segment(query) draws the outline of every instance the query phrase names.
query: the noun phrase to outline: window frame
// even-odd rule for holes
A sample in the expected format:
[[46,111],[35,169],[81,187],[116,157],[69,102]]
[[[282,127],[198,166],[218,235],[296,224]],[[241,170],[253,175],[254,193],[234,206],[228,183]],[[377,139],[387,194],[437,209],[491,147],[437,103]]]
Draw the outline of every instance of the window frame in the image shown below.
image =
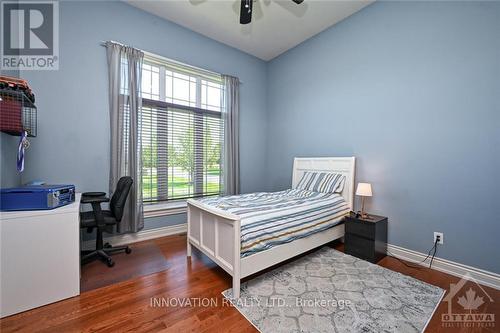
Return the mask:
[[[159,95],[152,91],[143,93],[142,88],[142,78],[141,81],[141,91],[142,107],[165,110],[172,109],[176,109],[185,110],[195,115],[198,114],[204,117],[210,116],[220,119],[222,127],[224,107],[223,98],[221,100],[219,111],[209,109],[209,107],[217,107],[209,104],[208,97],[208,87],[216,85],[220,86],[220,96],[222,97],[225,91],[221,74],[215,73],[150,54],[146,54],[144,61],[145,66],[155,66],[159,68],[159,85],[158,83]],[[196,185],[200,182],[196,180],[196,172],[192,174],[193,192],[189,196],[182,198],[176,198],[168,199],[168,189],[166,199],[151,198],[151,200],[143,198],[145,216],[158,216],[181,213],[186,210],[186,201],[191,198],[219,195],[223,192],[223,178],[222,167],[219,170],[219,189],[217,193],[196,195]],[[188,85],[192,82],[191,78],[195,78],[196,84],[196,96],[195,107],[191,100],[185,101],[188,105],[174,103],[166,100],[176,101],[173,95],[174,87],[172,82],[172,97],[167,97],[166,86],[167,72],[172,72],[172,77],[174,77],[175,73],[188,76]],[[202,100],[202,89],[207,89],[205,104]],[[205,185],[204,175],[202,171],[201,180],[202,192]],[[159,96],[159,99],[154,99],[143,97],[143,94],[150,96]],[[219,143],[222,147],[224,140],[222,136]],[[205,167],[205,161],[201,164]],[[157,179],[157,188],[159,183]]]

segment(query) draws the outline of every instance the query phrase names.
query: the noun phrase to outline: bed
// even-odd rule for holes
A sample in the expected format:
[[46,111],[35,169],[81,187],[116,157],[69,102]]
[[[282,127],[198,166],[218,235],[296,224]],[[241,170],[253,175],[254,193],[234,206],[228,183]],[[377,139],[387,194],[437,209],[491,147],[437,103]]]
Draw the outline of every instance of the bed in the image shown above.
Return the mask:
[[[292,188],[284,191],[269,193],[253,193],[235,196],[198,199],[191,199],[187,202],[188,210],[187,257],[191,256],[192,245],[197,248],[233,277],[233,297],[239,297],[241,279],[312,249],[344,236],[343,218],[353,207],[355,157],[322,157],[320,158],[295,158],[293,163]],[[306,172],[321,172],[336,173],[344,176],[343,190],[339,193],[328,193],[305,191],[298,188],[299,183]]]

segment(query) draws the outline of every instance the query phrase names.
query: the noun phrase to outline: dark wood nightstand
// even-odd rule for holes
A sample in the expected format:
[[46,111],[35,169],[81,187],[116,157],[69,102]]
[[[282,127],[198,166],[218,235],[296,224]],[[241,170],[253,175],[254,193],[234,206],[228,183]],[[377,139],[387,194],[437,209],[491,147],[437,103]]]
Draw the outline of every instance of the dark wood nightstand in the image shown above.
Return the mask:
[[369,215],[371,219],[363,219],[360,217],[356,218],[353,213],[345,218],[345,245],[344,249],[345,253],[371,262],[376,263],[384,257],[386,256],[387,246],[387,230],[388,218],[383,216]]

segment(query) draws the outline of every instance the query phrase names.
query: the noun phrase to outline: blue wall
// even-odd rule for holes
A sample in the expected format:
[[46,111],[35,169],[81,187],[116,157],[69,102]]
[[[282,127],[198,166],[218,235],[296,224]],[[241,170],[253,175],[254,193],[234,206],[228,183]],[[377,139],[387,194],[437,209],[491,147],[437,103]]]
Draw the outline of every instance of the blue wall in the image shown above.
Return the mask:
[[[257,191],[264,186],[264,167],[266,138],[265,134],[266,114],[266,63],[256,58],[118,1],[101,2],[60,2],[60,69],[56,71],[22,71],[22,77],[30,82],[36,94],[39,113],[38,122],[38,137],[34,139],[26,160],[26,171],[23,176],[23,183],[38,178],[54,183],[75,183],[79,191],[100,190],[107,191],[109,168],[109,133],[107,68],[105,47],[100,46],[101,41],[114,40],[192,65],[218,72],[238,76],[243,83],[241,87],[241,185],[243,192]],[[185,215],[179,217],[157,218],[146,221],[146,228],[185,222]]]
[[374,196],[370,202],[369,211],[389,216],[389,243],[425,253],[432,245],[434,231],[444,232],[444,245],[439,248],[438,256],[462,263],[500,273],[500,252],[497,245],[500,232],[500,206],[498,196],[500,174],[500,3],[430,2],[377,2],[270,62],[268,69],[268,170],[269,190],[289,188],[293,156],[357,156],[357,180],[373,183]]
[[21,176],[16,167],[16,160],[19,137],[12,136],[4,133],[0,133],[0,156],[1,160],[0,169],[0,187],[12,187],[19,186],[21,181]]

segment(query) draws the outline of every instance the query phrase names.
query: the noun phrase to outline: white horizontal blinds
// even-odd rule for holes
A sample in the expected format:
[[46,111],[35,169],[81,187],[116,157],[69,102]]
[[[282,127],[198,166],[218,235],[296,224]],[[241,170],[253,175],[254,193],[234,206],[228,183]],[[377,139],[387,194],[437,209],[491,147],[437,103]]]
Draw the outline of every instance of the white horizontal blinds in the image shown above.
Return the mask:
[[143,73],[142,91],[143,105],[141,121],[143,169],[143,201],[150,202],[181,199],[219,194],[222,190],[220,168],[222,146],[223,142],[221,114],[222,109],[220,100],[223,88],[220,76],[204,73],[197,73],[196,69],[187,70],[176,63],[172,64],[154,59],[146,58]]
[[161,161],[158,157],[158,142],[163,140],[157,137],[163,132],[158,128],[157,110],[143,105],[141,112],[140,123],[142,146],[142,169],[143,191],[143,201],[150,201],[158,197],[157,177],[158,171],[158,166]]
[[203,124],[204,128],[203,132],[204,134],[202,143],[204,148],[203,161],[203,193],[210,195],[218,194],[222,192],[222,183],[221,166],[223,138],[223,123],[220,115],[210,114],[206,113]]

